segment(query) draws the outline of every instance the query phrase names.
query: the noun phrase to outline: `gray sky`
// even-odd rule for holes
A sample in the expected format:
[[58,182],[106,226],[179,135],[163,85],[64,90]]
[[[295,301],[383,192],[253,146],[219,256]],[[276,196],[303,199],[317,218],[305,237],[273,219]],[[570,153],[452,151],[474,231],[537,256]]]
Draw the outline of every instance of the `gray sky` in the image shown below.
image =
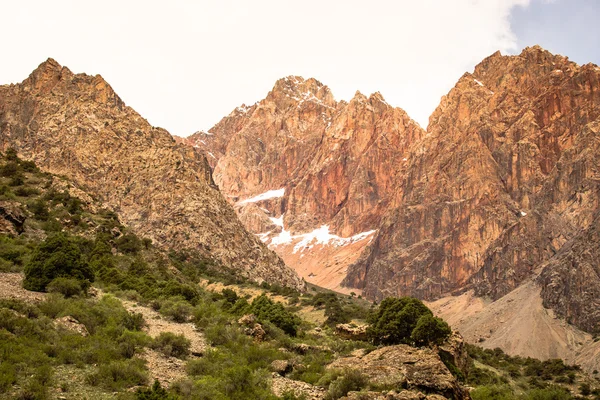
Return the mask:
[[351,98],[356,90],[368,94],[379,90],[389,103],[403,108],[423,126],[441,98],[465,71],[471,71],[476,63],[498,49],[505,54],[518,53],[522,47],[537,43],[581,63],[600,61],[598,48],[600,7],[598,0],[342,0],[245,0],[162,1],[106,0],[98,2],[59,0],[51,1],[3,0],[0,34],[3,38],[3,59],[0,63],[0,83],[19,83],[39,64],[50,56],[75,72],[102,75],[125,101],[154,125],[164,127],[174,134],[186,136],[197,130],[207,130],[241,103],[251,104],[265,96],[277,79],[290,75],[314,77],[330,87],[338,100]]

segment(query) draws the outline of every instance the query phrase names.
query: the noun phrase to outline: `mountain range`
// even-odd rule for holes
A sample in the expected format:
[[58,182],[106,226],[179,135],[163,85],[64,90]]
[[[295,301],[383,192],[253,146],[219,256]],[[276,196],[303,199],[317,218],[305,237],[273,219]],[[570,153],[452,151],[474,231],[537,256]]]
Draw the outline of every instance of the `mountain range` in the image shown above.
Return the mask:
[[[581,66],[534,46],[513,57],[495,53],[460,78],[432,115],[425,130],[399,108],[389,105],[379,92],[366,96],[358,92],[350,101],[336,101],[329,88],[316,80],[292,76],[280,80],[261,102],[236,108],[212,129],[183,138],[173,138],[166,130],[154,127],[123,102],[102,77],[73,73],[50,58],[20,84],[0,86],[0,149],[13,148],[48,172],[65,176],[119,215],[137,234],[150,238],[161,247],[196,253],[251,280],[304,289],[305,281],[377,301],[389,296],[415,296],[425,300],[471,340],[490,347],[499,346],[519,354],[576,360],[591,370],[598,367],[600,346],[591,336],[600,334],[599,195],[600,68],[592,64]],[[548,330],[566,336],[565,340],[538,340],[534,347],[520,336],[542,335],[537,320],[547,321]]]

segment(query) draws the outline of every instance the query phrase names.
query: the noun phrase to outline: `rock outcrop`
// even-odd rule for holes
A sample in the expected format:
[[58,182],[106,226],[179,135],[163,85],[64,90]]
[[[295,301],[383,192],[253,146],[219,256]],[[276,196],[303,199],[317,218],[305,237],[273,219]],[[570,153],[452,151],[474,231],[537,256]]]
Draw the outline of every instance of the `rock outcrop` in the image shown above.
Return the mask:
[[167,131],[149,125],[147,121],[125,104],[102,77],[76,74],[49,58],[20,84],[0,86],[0,149],[14,147],[21,158],[33,160],[45,171],[64,176],[91,194],[118,214],[120,218],[140,235],[151,238],[159,245],[178,250],[182,249],[193,250],[213,260],[220,268],[229,268],[252,280],[274,282],[301,289],[304,285],[295,273],[283,264],[281,259],[247,231],[238,220],[234,211],[218,190],[212,179],[210,165],[204,157],[187,146],[177,144]]
[[[470,399],[468,391],[461,386],[457,380],[451,373],[434,350],[427,348],[415,348],[405,345],[397,345],[379,348],[361,357],[347,357],[336,360],[327,367],[331,369],[350,369],[358,371],[366,376],[371,384],[383,387],[405,388],[404,395],[411,394],[418,397],[390,397],[391,399],[416,398],[426,398],[425,395],[419,397],[418,392],[426,394],[434,394],[449,399]],[[387,398],[385,397],[366,397],[370,398]],[[391,394],[397,396],[400,394]]]

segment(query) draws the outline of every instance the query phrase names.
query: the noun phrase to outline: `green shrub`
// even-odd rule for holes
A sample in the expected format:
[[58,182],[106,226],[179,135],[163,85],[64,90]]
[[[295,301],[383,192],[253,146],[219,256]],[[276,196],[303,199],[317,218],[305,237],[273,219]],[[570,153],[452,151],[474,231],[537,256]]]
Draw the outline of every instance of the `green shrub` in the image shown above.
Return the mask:
[[135,331],[125,330],[122,334],[117,340],[120,350],[121,354],[126,358],[132,358],[134,355],[139,353],[142,349],[150,344],[152,340],[148,335],[143,332]]
[[48,284],[46,288],[49,293],[59,293],[68,298],[79,295],[85,294],[86,291],[80,280],[72,278],[63,277],[59,277],[54,279]]
[[[387,298],[383,300],[376,311],[370,315],[369,319],[370,325],[367,330],[367,335],[373,343],[387,345],[403,343],[406,344],[412,344],[414,340],[411,336],[418,324],[420,318],[426,315],[433,316],[432,312],[419,300],[415,298],[405,297],[400,298]],[[417,337],[422,340],[427,340],[427,333],[421,328],[417,333]],[[432,321],[428,319],[421,324],[434,325],[438,325],[436,321]],[[445,334],[445,326],[441,325],[438,334]]]
[[15,367],[7,362],[0,362],[0,393],[6,393],[17,381],[17,375],[15,369]]
[[181,323],[186,322],[189,318],[194,310],[194,308],[187,302],[183,300],[177,299],[169,299],[162,302],[160,309],[160,313],[167,316],[176,322]]
[[42,221],[46,221],[49,217],[49,211],[47,203],[43,199],[39,199],[28,204],[27,207],[33,214],[35,218]]
[[448,324],[440,318],[434,317],[430,314],[426,314],[421,316],[411,334],[411,340],[417,345],[424,345],[435,344],[440,345],[450,336],[451,330]]
[[111,362],[99,366],[98,371],[87,376],[87,382],[94,386],[101,386],[108,390],[117,391],[125,388],[129,388],[134,386],[147,384],[147,372],[142,359],[134,358],[130,360],[118,361]]
[[282,330],[287,334],[291,336],[296,336],[298,327],[300,323],[299,318],[294,314],[286,310],[280,302],[274,302],[264,294],[255,298],[251,304],[250,311],[255,314],[259,321],[269,321]]
[[159,336],[154,339],[151,345],[152,348],[161,352],[165,355],[180,358],[186,358],[190,351],[191,342],[181,334],[177,335],[171,332],[162,332]]
[[482,386],[476,388],[470,392],[471,398],[474,400],[512,400],[516,398],[512,390],[507,386],[492,385],[490,386]]
[[139,388],[136,392],[136,400],[177,400],[178,396],[168,393],[166,389],[162,388],[159,381],[155,379],[153,386],[150,388],[145,389]]
[[355,370],[350,369],[344,371],[337,376],[335,380],[331,381],[329,384],[327,393],[325,397],[326,400],[336,400],[347,395],[351,391],[359,391],[367,386],[368,380],[363,374]]
[[45,291],[48,284],[57,277],[67,277],[76,279],[81,282],[82,286],[86,289],[94,279],[94,274],[88,264],[83,260],[80,248],[67,236],[63,234],[58,234],[48,238],[37,246],[30,260],[25,266],[25,278],[22,285],[28,290],[41,291]]
[[125,234],[118,238],[115,242],[117,249],[121,252],[127,254],[135,254],[139,252],[142,248],[142,244],[136,235],[132,234]]
[[573,398],[568,390],[562,388],[554,387],[549,387],[551,388],[535,389],[529,391],[523,396],[523,400],[569,400]]

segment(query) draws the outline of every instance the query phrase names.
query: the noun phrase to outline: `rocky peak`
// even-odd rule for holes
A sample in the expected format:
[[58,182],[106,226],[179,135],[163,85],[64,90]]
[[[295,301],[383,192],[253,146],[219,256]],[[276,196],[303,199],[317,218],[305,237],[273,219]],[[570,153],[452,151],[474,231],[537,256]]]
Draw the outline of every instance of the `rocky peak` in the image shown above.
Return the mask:
[[[302,257],[302,263],[323,263],[305,256],[304,249],[320,242],[325,252],[346,252],[339,264],[342,270],[367,242],[385,209],[396,181],[396,167],[405,163],[403,153],[413,142],[422,136],[423,130],[402,110],[390,106],[379,92],[366,96],[358,92],[350,102],[336,102],[329,88],[317,80],[291,76],[278,80],[269,94],[248,112],[234,111],[205,134],[194,135],[195,146],[214,158],[214,180],[237,208],[238,214],[247,227],[276,249],[293,265]],[[327,283],[319,273],[319,284],[337,285],[334,281]],[[315,276],[316,271],[306,271],[305,277]],[[280,197],[272,198],[271,193],[282,193]],[[294,235],[297,239],[286,240],[287,235]]]
[[336,107],[336,103],[329,88],[314,78],[305,79],[299,76],[288,76],[277,81],[274,87],[266,97],[265,102],[273,102],[284,109],[291,105],[295,105],[299,107],[306,102],[312,103],[323,106],[334,108]]
[[[431,299],[472,286],[477,294],[500,298],[519,286],[560,253],[563,246],[592,224],[600,203],[595,175],[600,168],[594,139],[600,115],[600,69],[592,65],[581,67],[562,56],[553,55],[538,46],[526,49],[519,56],[506,56],[496,53],[482,61],[473,72],[464,74],[431,116],[426,136],[411,146],[408,157],[410,164],[398,183],[393,209],[388,212],[371,244],[359,261],[350,267],[346,284],[365,289],[366,295],[373,298],[408,295]],[[544,291],[558,294],[548,302],[556,311],[589,330],[599,319],[594,313],[585,313],[593,318],[576,318],[573,311],[586,301],[575,297],[582,282],[555,279],[546,274],[542,285],[554,285],[562,289]],[[597,272],[586,267],[582,261],[571,276],[588,276],[586,282],[597,282]],[[575,255],[570,259],[586,260]]]
[[180,145],[163,129],[153,127],[130,107],[126,107],[102,76],[75,75],[51,59],[41,65],[20,85],[0,86],[0,149],[15,148],[21,158],[34,160],[43,170],[66,177],[101,200],[104,206],[115,211],[123,222],[129,225],[138,235],[151,238],[156,245],[169,249],[189,251],[210,259],[219,267],[234,270],[240,275],[258,282],[269,281],[292,287],[303,288],[304,284],[293,271],[286,267],[280,258],[244,229],[231,206],[223,197],[214,184],[206,158],[189,147]]
[[23,83],[24,90],[30,90],[36,92],[41,92],[45,93],[50,91],[58,82],[63,76],[68,77],[73,75],[69,69],[65,67],[63,68],[55,59],[49,58],[39,65]]

